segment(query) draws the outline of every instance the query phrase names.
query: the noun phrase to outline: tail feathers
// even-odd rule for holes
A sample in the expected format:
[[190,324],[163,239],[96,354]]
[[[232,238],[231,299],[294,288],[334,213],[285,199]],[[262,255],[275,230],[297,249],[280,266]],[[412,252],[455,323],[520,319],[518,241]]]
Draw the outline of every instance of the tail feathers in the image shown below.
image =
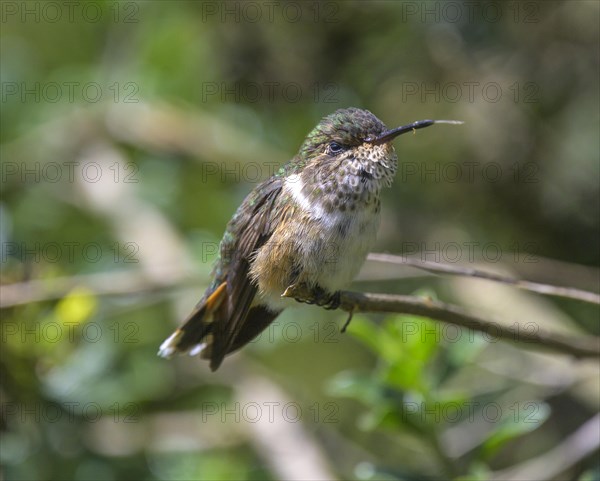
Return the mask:
[[168,359],[172,357],[178,350],[177,346],[184,332],[180,329],[178,329],[163,342],[159,348],[158,355]]
[[212,343],[212,330],[214,319],[213,317],[215,312],[221,305],[226,298],[226,283],[222,283],[212,294],[192,312],[182,327],[177,329],[173,334],[162,343],[159,349],[158,355],[166,358],[170,358],[177,353],[184,353],[188,352],[192,356],[200,354],[203,359],[210,359],[210,347]]
[[181,328],[177,329],[172,335],[163,342],[159,349],[158,355],[170,359],[175,353],[188,353],[192,356],[200,355],[201,359],[209,359],[211,371],[215,371],[220,365],[226,355],[242,347],[251,341],[261,332],[278,316],[281,311],[273,311],[263,305],[256,305],[249,308],[237,330],[230,325],[231,319],[227,312],[228,302],[226,283],[222,283],[204,302],[200,303]]

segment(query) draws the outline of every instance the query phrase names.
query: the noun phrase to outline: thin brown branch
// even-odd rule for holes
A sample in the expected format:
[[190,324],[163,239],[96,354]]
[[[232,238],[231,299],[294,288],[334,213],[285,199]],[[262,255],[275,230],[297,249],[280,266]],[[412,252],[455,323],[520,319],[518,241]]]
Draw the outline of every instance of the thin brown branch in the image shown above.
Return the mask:
[[[492,338],[506,340],[545,348],[582,358],[600,357],[600,338],[593,336],[570,336],[538,329],[534,331],[516,328],[470,313],[455,305],[418,297],[343,291],[340,296],[341,303],[340,308],[348,312],[381,312],[411,314],[463,327],[486,334]],[[76,286],[88,288],[97,295],[122,295],[162,291],[166,289],[190,285],[194,280],[182,277],[178,282],[165,285],[150,281],[140,272],[125,272],[89,275],[47,280],[39,280],[3,286],[0,290],[0,307],[4,308],[27,303],[61,298]],[[289,297],[310,298],[310,294],[295,290],[289,293]]]
[[67,295],[73,288],[80,287],[88,289],[96,295],[129,295],[141,293],[150,293],[178,287],[191,286],[201,281],[183,276],[174,283],[172,279],[167,283],[160,283],[148,278],[142,271],[117,271],[115,272],[91,274],[44,279],[35,279],[23,282],[3,285],[0,288],[0,308],[2,309],[35,302],[39,302],[59,299]]
[[[518,324],[514,327],[473,314],[455,305],[429,299],[410,296],[341,291],[340,296],[340,308],[352,314],[358,312],[378,312],[408,314],[427,318],[467,328],[476,331],[484,333],[491,338],[516,342],[520,344],[546,348],[559,352],[572,355],[578,358],[589,358],[600,357],[600,338],[593,336],[575,336],[565,335],[540,329],[531,330],[519,329]],[[301,286],[295,286],[287,289],[285,297],[307,300],[311,300],[311,293],[307,291]]]
[[409,296],[348,292],[342,292],[341,302],[341,308],[348,311],[379,312],[393,312],[421,316],[467,328],[484,333],[495,338],[544,347],[581,358],[590,357],[600,357],[600,338],[592,336],[586,337],[581,336],[575,337],[537,329],[533,331],[507,326],[468,312],[457,306],[437,301]]
[[430,272],[472,277],[498,282],[541,294],[572,299],[600,305],[600,295],[595,293],[579,289],[551,285],[518,279],[503,275],[481,270],[453,265],[439,263],[425,260],[380,253],[371,253],[368,257],[369,260],[410,266]]

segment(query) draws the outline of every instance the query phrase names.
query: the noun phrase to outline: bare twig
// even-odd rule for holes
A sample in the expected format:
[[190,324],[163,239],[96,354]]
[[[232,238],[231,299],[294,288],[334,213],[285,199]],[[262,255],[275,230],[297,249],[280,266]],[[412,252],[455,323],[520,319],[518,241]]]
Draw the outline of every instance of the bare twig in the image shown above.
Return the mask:
[[[457,306],[437,301],[410,296],[362,293],[343,291],[340,298],[340,307],[347,312],[390,312],[416,315],[482,332],[495,339],[500,339],[533,345],[572,355],[579,358],[589,358],[600,357],[600,338],[593,336],[572,336],[540,330],[532,331],[509,326],[468,312]],[[140,272],[122,272],[118,273],[102,274],[55,279],[44,281],[40,280],[2,286],[0,293],[0,307],[5,308],[26,303],[61,298],[76,286],[86,287],[97,295],[118,295],[162,291],[166,289],[190,285],[194,280],[182,277],[175,282],[171,278],[168,283],[163,284],[150,280]],[[296,290],[289,296],[310,298],[310,293],[302,293]]]
[[562,442],[550,450],[537,457],[523,462],[506,469],[492,473],[492,480],[508,480],[531,481],[542,479],[557,479],[560,474],[566,472],[583,459],[598,450],[600,446],[600,415],[597,414],[586,422]]
[[488,280],[510,285],[519,288],[542,294],[578,300],[586,302],[600,305],[600,295],[595,293],[574,288],[563,287],[522,280],[503,275],[471,268],[467,268],[455,265],[443,264],[425,260],[380,253],[371,253],[368,257],[369,260],[411,266],[430,272],[472,277]]
[[175,282],[171,278],[168,283],[162,283],[148,277],[141,271],[117,271],[108,273],[91,274],[45,279],[38,279],[17,283],[2,285],[0,289],[0,308],[7,308],[30,303],[59,299],[65,296],[76,287],[82,287],[90,290],[96,295],[129,295],[143,293],[150,293],[178,287],[191,286],[201,280],[183,276]]

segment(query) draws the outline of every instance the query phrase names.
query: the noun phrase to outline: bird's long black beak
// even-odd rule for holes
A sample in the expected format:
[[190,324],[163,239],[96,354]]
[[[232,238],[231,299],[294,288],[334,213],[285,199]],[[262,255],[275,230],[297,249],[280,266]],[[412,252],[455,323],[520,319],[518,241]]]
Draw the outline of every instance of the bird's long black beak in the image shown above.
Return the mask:
[[404,126],[385,131],[376,137],[366,138],[365,142],[376,144],[388,143],[398,136],[404,134],[404,133],[413,131],[430,126],[434,124],[462,124],[465,122],[453,120],[420,120]]

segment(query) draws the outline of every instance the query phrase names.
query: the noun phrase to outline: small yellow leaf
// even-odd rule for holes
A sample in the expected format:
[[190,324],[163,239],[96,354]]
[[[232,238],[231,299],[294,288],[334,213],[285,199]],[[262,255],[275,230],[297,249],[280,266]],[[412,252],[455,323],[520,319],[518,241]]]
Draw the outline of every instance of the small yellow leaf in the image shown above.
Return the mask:
[[79,324],[86,321],[89,317],[93,315],[97,307],[97,300],[92,291],[82,287],[76,287],[59,302],[56,308],[56,316],[64,323],[75,323]]

